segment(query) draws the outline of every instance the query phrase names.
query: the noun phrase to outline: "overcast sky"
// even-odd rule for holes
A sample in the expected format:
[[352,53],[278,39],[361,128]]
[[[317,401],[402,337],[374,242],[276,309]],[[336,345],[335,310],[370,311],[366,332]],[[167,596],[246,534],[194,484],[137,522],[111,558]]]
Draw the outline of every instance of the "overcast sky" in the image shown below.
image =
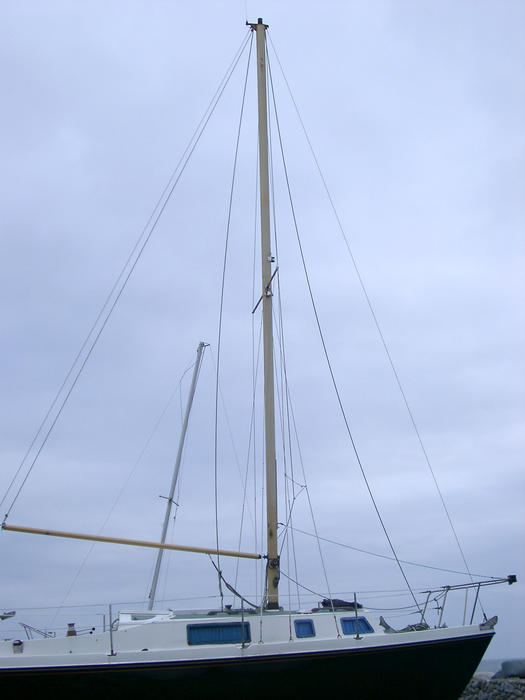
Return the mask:
[[[524,227],[525,5],[516,1],[282,2],[267,1],[37,2],[3,0],[1,11],[1,237],[2,341],[0,425],[0,500],[5,492],[95,318],[247,30],[244,22],[261,16],[270,24],[272,72],[297,222],[327,347],[355,442],[400,558],[464,572],[464,566],[281,74],[274,48],[288,79],[390,351],[471,570],[488,576],[524,575]],[[186,448],[173,542],[214,545],[213,466],[213,405],[220,285],[234,149],[247,57],[245,53],[79,381],[10,514],[9,523],[157,540],[180,427],[181,402],[186,401],[189,373],[146,449],[147,440],[201,340],[208,342]],[[307,482],[319,532],[323,537],[388,556],[390,552],[365,489],[335,400],[308,296],[272,124],[279,275],[289,387]],[[221,545],[237,547],[252,398],[252,312],[256,143],[255,82],[250,75],[231,220],[223,331],[219,449]],[[30,620],[29,606],[145,600],[153,561],[153,552],[1,533],[1,609],[20,609],[16,619]],[[393,563],[324,543],[323,550],[331,592],[375,602],[373,591],[400,591],[405,586]],[[489,657],[525,656],[522,628],[525,598],[522,584],[491,588],[482,600],[487,614],[501,616]],[[161,594],[169,600],[216,594],[216,579],[207,558],[183,554],[171,557]],[[255,432],[257,477],[249,476],[250,501],[241,547],[264,549],[260,541],[262,434],[259,405]],[[324,594],[327,590],[314,539],[296,532],[297,570],[302,585]],[[408,566],[405,573],[416,589],[463,582],[467,577]],[[294,504],[295,527],[313,532],[304,490]],[[260,577],[249,565],[240,572],[239,585],[248,596],[260,593]],[[305,484],[295,443],[292,452],[296,483]],[[224,562],[225,575],[233,582],[236,562]],[[285,548],[282,569],[296,577]],[[384,600],[408,605],[403,596]]]

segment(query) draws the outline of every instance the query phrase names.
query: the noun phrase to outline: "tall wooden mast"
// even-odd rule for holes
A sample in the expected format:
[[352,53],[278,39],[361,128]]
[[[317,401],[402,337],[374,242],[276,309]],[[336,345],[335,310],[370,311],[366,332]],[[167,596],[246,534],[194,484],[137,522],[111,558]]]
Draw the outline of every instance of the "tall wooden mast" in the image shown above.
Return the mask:
[[271,285],[273,257],[271,251],[270,222],[269,179],[266,62],[266,26],[260,17],[257,23],[250,25],[256,33],[257,57],[258,113],[259,164],[260,184],[261,245],[264,372],[265,440],[266,487],[267,509],[267,609],[279,609],[278,588],[280,573],[277,537],[277,489],[275,435],[274,377],[272,299]]

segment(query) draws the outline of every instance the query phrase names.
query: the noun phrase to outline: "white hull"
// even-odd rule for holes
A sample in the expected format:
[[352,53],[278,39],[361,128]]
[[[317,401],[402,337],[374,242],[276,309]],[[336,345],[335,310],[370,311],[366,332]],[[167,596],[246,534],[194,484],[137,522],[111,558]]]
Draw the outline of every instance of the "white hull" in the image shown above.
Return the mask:
[[[357,635],[341,634],[341,620],[352,618],[352,612],[336,613],[337,625],[330,611],[306,614],[266,613],[261,617],[256,615],[245,615],[244,620],[250,624],[252,641],[241,644],[211,644],[187,645],[187,625],[204,624],[224,621],[241,623],[241,616],[184,616],[160,622],[145,624],[122,625],[112,633],[88,634],[61,638],[28,640],[17,646],[11,641],[0,642],[0,670],[32,668],[62,668],[84,666],[109,666],[179,662],[245,659],[275,656],[364,650],[430,643],[485,635],[490,639],[492,632],[481,632],[479,625],[474,625],[389,634],[382,631],[378,624],[366,612],[375,632]],[[294,632],[294,621],[304,619],[313,620],[317,636],[311,638],[297,638]]]

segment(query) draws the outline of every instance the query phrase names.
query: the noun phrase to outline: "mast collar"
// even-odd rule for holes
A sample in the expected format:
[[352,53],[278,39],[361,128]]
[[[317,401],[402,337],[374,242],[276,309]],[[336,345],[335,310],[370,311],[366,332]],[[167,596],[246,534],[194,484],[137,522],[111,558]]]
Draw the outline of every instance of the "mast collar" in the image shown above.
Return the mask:
[[246,25],[251,27],[253,29],[251,30],[256,30],[257,26],[261,26],[262,25],[266,30],[269,26],[270,25],[264,23],[262,18],[258,18],[258,19],[257,23],[254,23],[246,21]]

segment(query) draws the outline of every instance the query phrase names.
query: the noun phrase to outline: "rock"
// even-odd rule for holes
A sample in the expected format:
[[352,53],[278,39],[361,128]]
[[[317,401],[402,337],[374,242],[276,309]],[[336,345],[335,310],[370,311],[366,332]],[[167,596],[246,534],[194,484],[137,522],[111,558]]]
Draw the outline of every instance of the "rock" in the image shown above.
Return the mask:
[[474,678],[467,686],[461,696],[460,700],[523,700],[525,697],[525,679],[513,678],[484,680],[479,678]]
[[493,678],[525,678],[525,659],[518,659],[516,660],[503,661],[501,670],[494,674]]
[[493,676],[493,672],[487,671],[479,671],[474,674],[473,680],[482,681],[486,681],[490,680]]

